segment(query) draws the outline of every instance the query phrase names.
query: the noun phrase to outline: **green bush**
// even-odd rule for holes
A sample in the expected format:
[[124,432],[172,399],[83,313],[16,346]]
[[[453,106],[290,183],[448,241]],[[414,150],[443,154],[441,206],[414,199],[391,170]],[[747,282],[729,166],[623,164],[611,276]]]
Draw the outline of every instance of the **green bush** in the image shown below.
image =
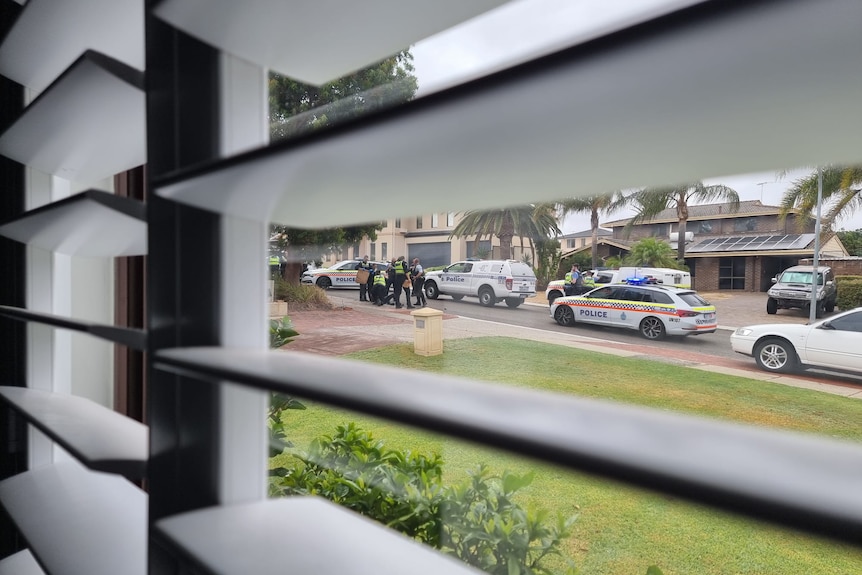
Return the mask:
[[[324,436],[314,440],[306,452],[296,451],[286,464],[274,469],[270,477],[270,492],[272,496],[303,495],[318,495],[344,506],[495,575],[515,575],[550,574],[545,561],[551,556],[561,556],[560,543],[571,534],[575,517],[558,516],[552,520],[547,511],[529,512],[513,502],[514,496],[532,481],[532,474],[521,476],[506,472],[500,477],[491,475],[482,465],[464,482],[450,486],[442,483],[442,462],[441,456],[391,450],[352,423],[338,427],[334,436]],[[563,557],[569,566],[568,573],[575,573],[571,561]]]
[[837,294],[837,305],[840,310],[846,310],[862,306],[862,276],[836,276]]

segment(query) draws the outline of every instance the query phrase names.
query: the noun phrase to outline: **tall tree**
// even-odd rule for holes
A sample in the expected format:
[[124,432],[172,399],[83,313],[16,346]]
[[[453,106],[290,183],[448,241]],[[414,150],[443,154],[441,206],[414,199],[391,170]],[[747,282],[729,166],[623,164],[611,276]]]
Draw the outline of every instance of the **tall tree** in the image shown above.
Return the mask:
[[[851,215],[862,206],[862,166],[848,166],[828,165],[822,168],[822,203],[828,206],[827,213],[823,215],[822,225],[831,230],[834,220]],[[812,215],[817,208],[818,186],[818,171],[814,170],[810,175],[796,180],[783,196],[780,205],[782,218],[786,217],[792,209],[797,209],[805,215]],[[800,227],[805,226],[806,218],[799,218],[798,223]]]
[[[516,235],[522,238],[529,238],[531,243],[559,235],[560,231],[552,204],[544,203],[540,204],[529,204],[494,210],[481,210],[461,212],[461,219],[450,234],[449,238],[458,237],[476,236],[478,240],[495,236],[499,239],[501,258],[509,260],[512,256],[512,240]],[[535,251],[532,258],[535,262]]]
[[678,251],[677,258],[680,266],[684,265],[685,255],[685,237],[689,215],[689,206],[699,204],[721,201],[729,203],[731,211],[737,211],[739,204],[739,197],[737,192],[731,188],[723,185],[711,185],[707,186],[699,182],[685,183],[674,186],[641,189],[626,195],[621,203],[633,206],[637,213],[626,225],[624,229],[625,233],[629,233],[634,225],[645,223],[650,221],[663,211],[670,209],[675,210],[678,222]]
[[[412,56],[407,49],[389,58],[329,83],[319,86],[304,84],[285,76],[271,74],[269,80],[270,130],[272,140],[295,137],[408,101],[413,98],[417,88],[417,79],[413,73]],[[271,226],[271,236],[276,238],[279,250],[287,255],[288,261],[284,268],[284,278],[291,282],[299,282],[301,261],[316,259],[345,245],[358,242],[366,235],[374,242],[377,233],[383,226],[380,222],[349,227],[323,230],[311,230],[290,228],[276,224]]]
[[840,231],[836,233],[838,237],[851,256],[862,256],[862,229],[858,229],[853,231]]
[[606,193],[568,199],[560,202],[561,213],[563,217],[569,214],[586,212],[590,213],[590,221],[592,242],[591,251],[591,268],[594,269],[598,267],[598,241],[599,219],[600,214],[608,215],[614,211],[620,206],[617,202],[619,192],[605,192]]

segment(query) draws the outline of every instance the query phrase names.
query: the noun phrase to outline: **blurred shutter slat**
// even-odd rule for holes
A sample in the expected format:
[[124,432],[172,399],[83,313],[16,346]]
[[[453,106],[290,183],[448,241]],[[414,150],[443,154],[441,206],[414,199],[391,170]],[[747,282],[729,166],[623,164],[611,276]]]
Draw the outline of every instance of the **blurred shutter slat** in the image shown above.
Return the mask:
[[142,575],[146,573],[147,496],[130,482],[117,475],[88,471],[75,462],[65,462],[22,473],[0,482],[0,502],[19,529],[33,554],[48,573],[68,575]]
[[142,73],[106,56],[90,51],[84,54],[26,108],[20,118],[0,135],[0,154],[45,173],[80,182],[91,183],[146,163],[145,104]]
[[26,388],[1,386],[0,397],[21,413],[33,424],[62,446],[90,469],[120,474],[132,479],[139,479],[143,477],[148,456],[148,431],[146,426],[86,398]]
[[369,370],[360,362],[287,351],[259,351],[214,347],[161,350],[155,358],[156,367],[211,381],[227,381],[282,392],[470,440],[482,439],[482,443],[583,471],[598,473],[664,492],[783,522],[855,542],[862,536],[862,500],[857,495],[862,476],[862,446],[650,410],[382,366]]
[[157,532],[188,555],[206,573],[216,575],[239,575],[288,572],[299,573],[343,573],[385,575],[400,575],[407,572],[417,575],[465,575],[482,573],[392,530],[321,498],[299,496],[242,505],[225,506],[186,513],[159,521],[156,525]]
[[142,202],[93,189],[30,211],[13,220],[0,224],[0,235],[33,246],[58,253],[88,257],[112,257],[145,255],[147,246],[146,209]]
[[[862,3],[855,0],[814,2],[705,3],[487,77],[342,126],[319,130],[303,139],[274,146],[155,182],[158,194],[197,207],[257,221],[273,221],[295,227],[324,228],[419,213],[465,210],[567,198],[575,191],[585,194],[703,179],[710,176],[782,169],[800,164],[858,162],[862,131],[846,129],[846,118],[856,117],[862,96],[862,39],[855,28],[862,19]],[[811,26],[829,11],[830,26]],[[368,202],[368,197],[387,198],[382,202]]]
[[25,549],[6,558],[0,561],[0,575],[44,575],[44,572],[39,566],[35,559],[29,551]]
[[143,330],[98,324],[66,317],[7,306],[0,305],[0,315],[23,321],[35,322],[89,334],[96,337],[124,345],[133,349],[142,350],[146,348],[147,332]]

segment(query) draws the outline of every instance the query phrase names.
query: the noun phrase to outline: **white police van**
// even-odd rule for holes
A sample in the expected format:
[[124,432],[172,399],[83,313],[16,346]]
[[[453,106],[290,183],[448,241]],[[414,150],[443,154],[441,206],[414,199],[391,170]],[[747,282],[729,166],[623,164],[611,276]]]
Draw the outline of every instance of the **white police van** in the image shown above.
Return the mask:
[[536,275],[530,266],[516,260],[485,260],[471,261],[467,260],[453,263],[441,270],[426,272],[424,287],[427,298],[436,299],[441,295],[447,295],[458,301],[466,296],[477,297],[482,305],[491,306],[504,300],[509,308],[517,308],[526,298],[536,296]]

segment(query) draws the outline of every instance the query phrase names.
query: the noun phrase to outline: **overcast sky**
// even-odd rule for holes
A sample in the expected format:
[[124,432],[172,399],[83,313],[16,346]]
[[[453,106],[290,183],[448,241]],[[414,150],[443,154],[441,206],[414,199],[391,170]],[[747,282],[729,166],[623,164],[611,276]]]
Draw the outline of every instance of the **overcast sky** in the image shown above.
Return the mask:
[[[701,0],[513,0],[486,14],[414,45],[411,49],[419,85],[418,96],[540,55],[560,49],[684,6],[696,3]],[[778,205],[784,193],[796,179],[811,173],[810,169],[790,170],[782,179],[772,172],[729,176],[704,180],[705,184],[722,184],[737,190],[741,200],[760,200],[766,205]],[[589,229],[589,216],[585,214],[567,218],[562,227],[565,234]],[[862,229],[862,213],[857,213],[853,217],[836,223],[835,230],[849,230]],[[608,221],[629,217],[630,213],[620,212],[600,220]]]

